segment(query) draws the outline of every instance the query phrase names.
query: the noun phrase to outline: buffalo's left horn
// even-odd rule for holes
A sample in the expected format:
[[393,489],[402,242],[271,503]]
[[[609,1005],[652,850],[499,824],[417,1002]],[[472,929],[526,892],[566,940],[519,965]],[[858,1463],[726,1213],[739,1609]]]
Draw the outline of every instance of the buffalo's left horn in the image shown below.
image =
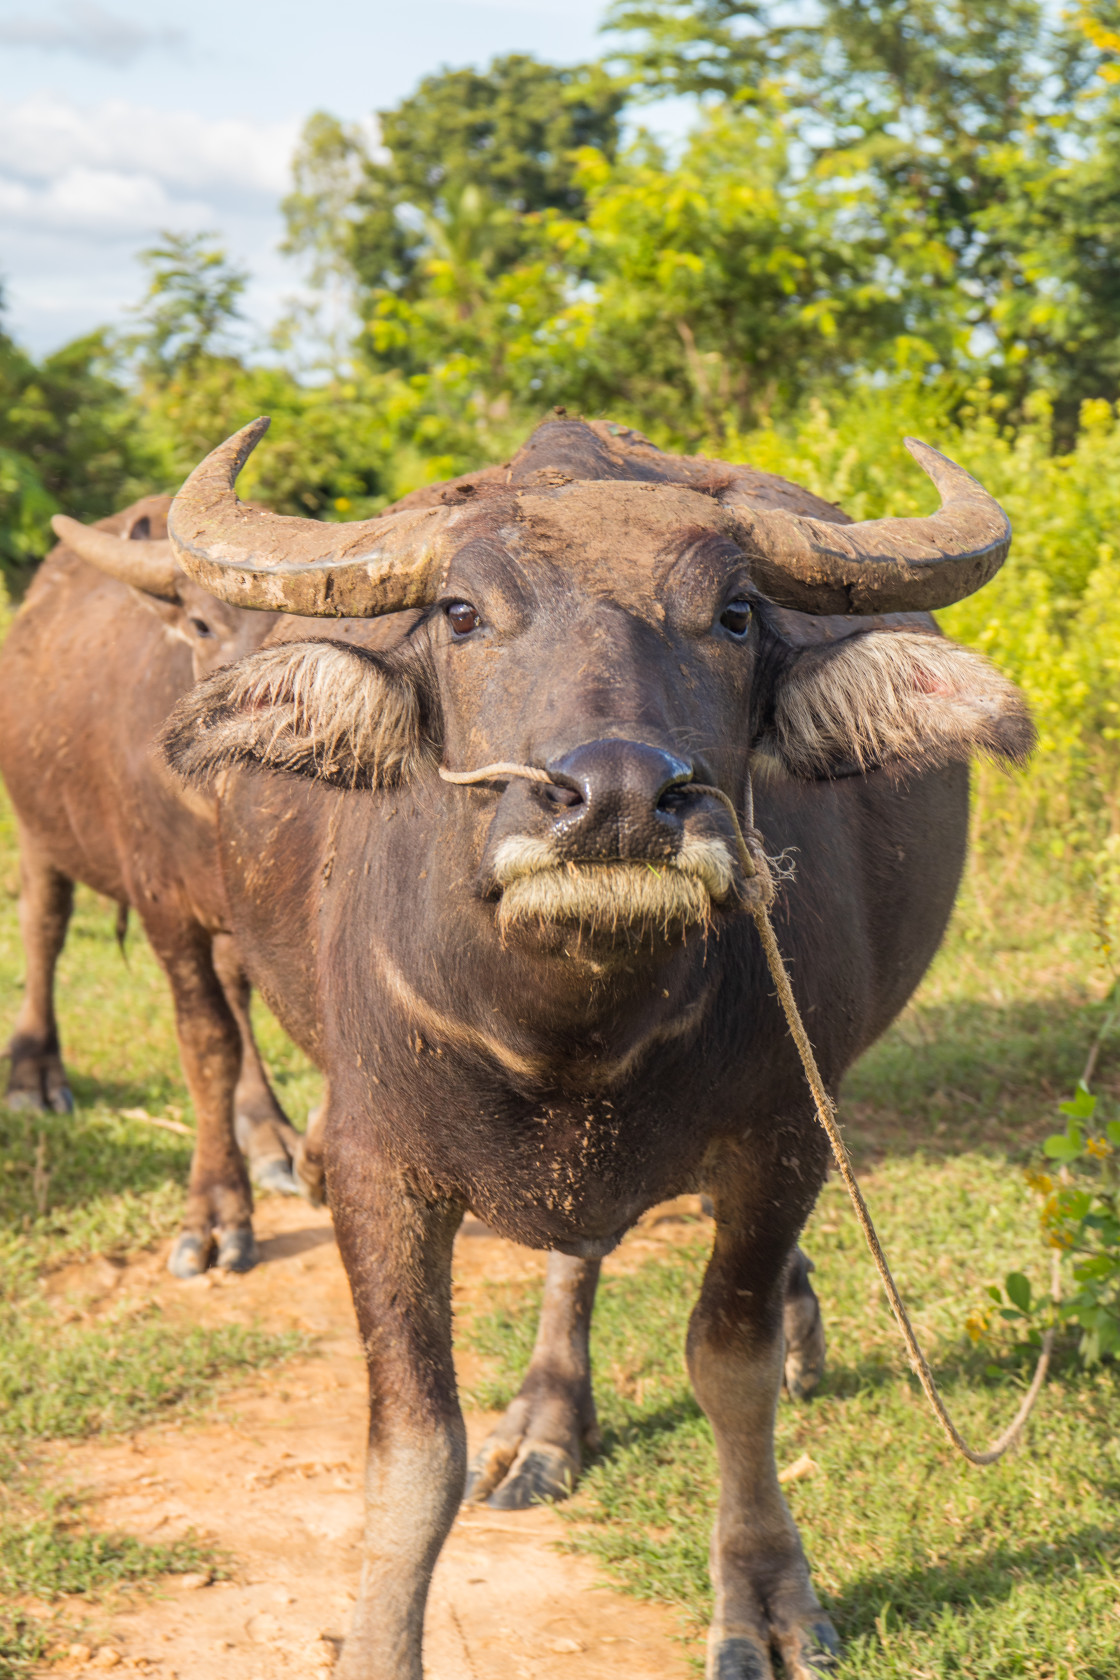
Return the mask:
[[70,517],[60,514],[52,517],[52,526],[59,539],[83,560],[109,575],[147,594],[169,601],[178,600],[175,578],[177,568],[171,543],[165,539],[131,540],[101,529],[87,526]]
[[304,616],[369,617],[431,603],[439,584],[442,530],[457,512],[447,507],[406,511],[364,521],[337,523],[280,515],[242,504],[232,489],[240,470],[270,423],[262,416],[220,445],[193,471],[174,500],[167,520],[170,540],[180,567],[213,594],[239,607],[286,612]]
[[970,474],[936,450],[918,440],[906,438],[906,448],[932,480],[941,497],[941,509],[930,517],[896,517],[842,524],[776,510],[757,513],[736,510],[733,534],[749,559],[752,577],[762,592],[777,605],[815,615],[870,615],[938,609],[966,597],[990,580],[1005,559],[1011,542],[1011,526],[1001,507]]

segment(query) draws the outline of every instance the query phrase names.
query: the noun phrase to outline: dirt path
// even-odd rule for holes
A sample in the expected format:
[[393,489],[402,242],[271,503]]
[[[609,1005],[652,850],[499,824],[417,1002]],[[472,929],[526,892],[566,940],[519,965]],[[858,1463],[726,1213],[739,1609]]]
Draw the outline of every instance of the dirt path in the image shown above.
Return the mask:
[[[185,1286],[167,1276],[161,1251],[122,1268],[102,1259],[55,1274],[51,1293],[85,1311],[128,1296],[158,1297],[170,1325],[244,1322],[313,1332],[317,1350],[222,1397],[220,1421],[155,1427],[128,1437],[52,1448],[55,1473],[87,1494],[86,1516],[94,1524],[161,1541],[195,1530],[231,1555],[232,1580],[211,1583],[190,1576],[139,1606],[116,1613],[72,1604],[72,1619],[85,1619],[84,1646],[51,1672],[73,1675],[131,1668],[173,1680],[277,1680],[328,1674],[347,1624],[357,1582],[365,1421],[365,1383],[349,1296],[327,1213],[272,1197],[262,1202],[256,1219],[263,1264],[244,1278],[210,1274]],[[425,1673],[436,1680],[686,1680],[690,1669],[675,1613],[599,1587],[594,1564],[555,1549],[565,1525],[548,1509],[508,1514],[481,1509],[462,1510],[438,1564],[428,1618]],[[495,1237],[471,1219],[457,1240],[455,1274],[456,1302],[469,1303],[485,1279],[540,1275],[544,1258]],[[609,1270],[626,1271],[694,1231],[697,1205],[691,1197],[649,1214],[608,1263]],[[491,1421],[476,1412],[467,1418],[472,1451]],[[477,1368],[469,1351],[456,1356],[461,1380],[469,1384]]]

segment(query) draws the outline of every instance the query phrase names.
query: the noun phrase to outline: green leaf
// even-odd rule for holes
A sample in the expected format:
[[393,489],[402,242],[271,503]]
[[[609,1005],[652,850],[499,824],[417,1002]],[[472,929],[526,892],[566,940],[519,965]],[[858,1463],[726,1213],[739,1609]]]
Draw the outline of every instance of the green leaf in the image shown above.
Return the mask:
[[1074,1097],[1070,1101],[1059,1104],[1059,1111],[1073,1120],[1078,1121],[1091,1119],[1097,1106],[1097,1099],[1088,1089],[1083,1081],[1079,1081]]
[[1107,1123],[1105,1129],[1105,1134],[1109,1142],[1115,1147],[1120,1148],[1120,1122],[1114,1120]]
[[997,1305],[1002,1305],[1003,1295],[1001,1289],[997,1286],[988,1286],[986,1293]]
[[1053,1134],[1044,1140],[1043,1151],[1050,1158],[1064,1164],[1078,1159],[1083,1152],[1082,1138],[1079,1128],[1073,1127],[1070,1134]]
[[1031,1311],[1031,1286],[1027,1277],[1020,1272],[1013,1272],[1005,1280],[1008,1299],[1026,1315]]

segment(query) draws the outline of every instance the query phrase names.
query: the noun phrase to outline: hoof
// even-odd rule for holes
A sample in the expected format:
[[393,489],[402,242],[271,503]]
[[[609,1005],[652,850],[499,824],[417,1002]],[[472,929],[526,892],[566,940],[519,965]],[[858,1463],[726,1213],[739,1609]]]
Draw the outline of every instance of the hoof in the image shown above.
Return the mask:
[[325,1178],[321,1156],[310,1154],[302,1140],[296,1147],[292,1163],[293,1182],[297,1193],[303,1196],[314,1207],[324,1206],[326,1201]]
[[220,1233],[216,1264],[222,1270],[237,1273],[247,1272],[257,1265],[259,1256],[256,1241],[251,1228],[234,1228]]
[[553,1502],[570,1498],[578,1476],[578,1468],[568,1454],[562,1450],[542,1443],[527,1443],[518,1454],[504,1480],[485,1501],[490,1508],[506,1510],[523,1510],[544,1502]]
[[301,1189],[294,1176],[291,1165],[285,1157],[273,1157],[258,1163],[250,1161],[250,1172],[253,1180],[260,1189],[287,1195],[301,1195]]
[[17,1112],[33,1111],[42,1112],[44,1108],[44,1104],[38,1096],[26,1091],[9,1091],[4,1098],[4,1104],[10,1111]]
[[747,1637],[730,1637],[711,1647],[706,1672],[706,1680],[773,1680],[773,1672],[768,1653],[759,1642]]
[[70,1114],[74,1112],[75,1105],[73,1095],[68,1086],[63,1085],[56,1088],[48,1093],[48,1105],[51,1111],[61,1114]]
[[210,1240],[204,1240],[196,1234],[187,1232],[180,1235],[175,1242],[168,1260],[168,1269],[173,1276],[182,1280],[188,1280],[205,1272],[209,1267],[213,1246]]
[[833,1625],[823,1614],[818,1620],[809,1626],[798,1629],[793,1635],[780,1638],[778,1642],[786,1673],[793,1680],[829,1680],[835,1673],[840,1656],[840,1642]]

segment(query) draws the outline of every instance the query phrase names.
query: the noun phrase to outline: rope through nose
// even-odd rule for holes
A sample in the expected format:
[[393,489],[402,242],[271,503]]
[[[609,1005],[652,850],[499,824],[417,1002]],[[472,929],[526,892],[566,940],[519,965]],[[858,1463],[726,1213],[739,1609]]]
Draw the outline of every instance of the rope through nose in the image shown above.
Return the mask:
[[[971,1448],[961,1435],[946,1406],[894,1280],[841,1133],[835,1106],[822,1078],[769,915],[774,889],[761,836],[750,822],[745,832],[732,799],[722,790],[711,785],[686,783],[694,791],[715,797],[727,810],[733,827],[740,864],[755,890],[746,896],[774,984],[813,1099],[817,1119],[827,1137],[837,1167],[897,1323],[911,1363],[936,1418],[953,1448],[969,1463],[979,1468],[996,1462],[1019,1441],[1040,1394],[1050,1366],[1056,1327],[1046,1330],[1032,1382],[1007,1428],[984,1451]],[[448,782],[467,785],[504,777],[519,777],[538,782],[553,783],[548,772],[537,767],[498,762],[475,771],[451,772],[440,767],[440,776]],[[1055,1251],[1052,1260],[1051,1295],[1056,1305],[1059,1300],[1060,1255]]]
[[547,770],[529,765],[522,765],[510,762],[496,762],[473,771],[452,772],[440,765],[439,774],[442,779],[452,784],[468,785],[485,781],[520,777],[529,780],[554,785],[553,779]]

